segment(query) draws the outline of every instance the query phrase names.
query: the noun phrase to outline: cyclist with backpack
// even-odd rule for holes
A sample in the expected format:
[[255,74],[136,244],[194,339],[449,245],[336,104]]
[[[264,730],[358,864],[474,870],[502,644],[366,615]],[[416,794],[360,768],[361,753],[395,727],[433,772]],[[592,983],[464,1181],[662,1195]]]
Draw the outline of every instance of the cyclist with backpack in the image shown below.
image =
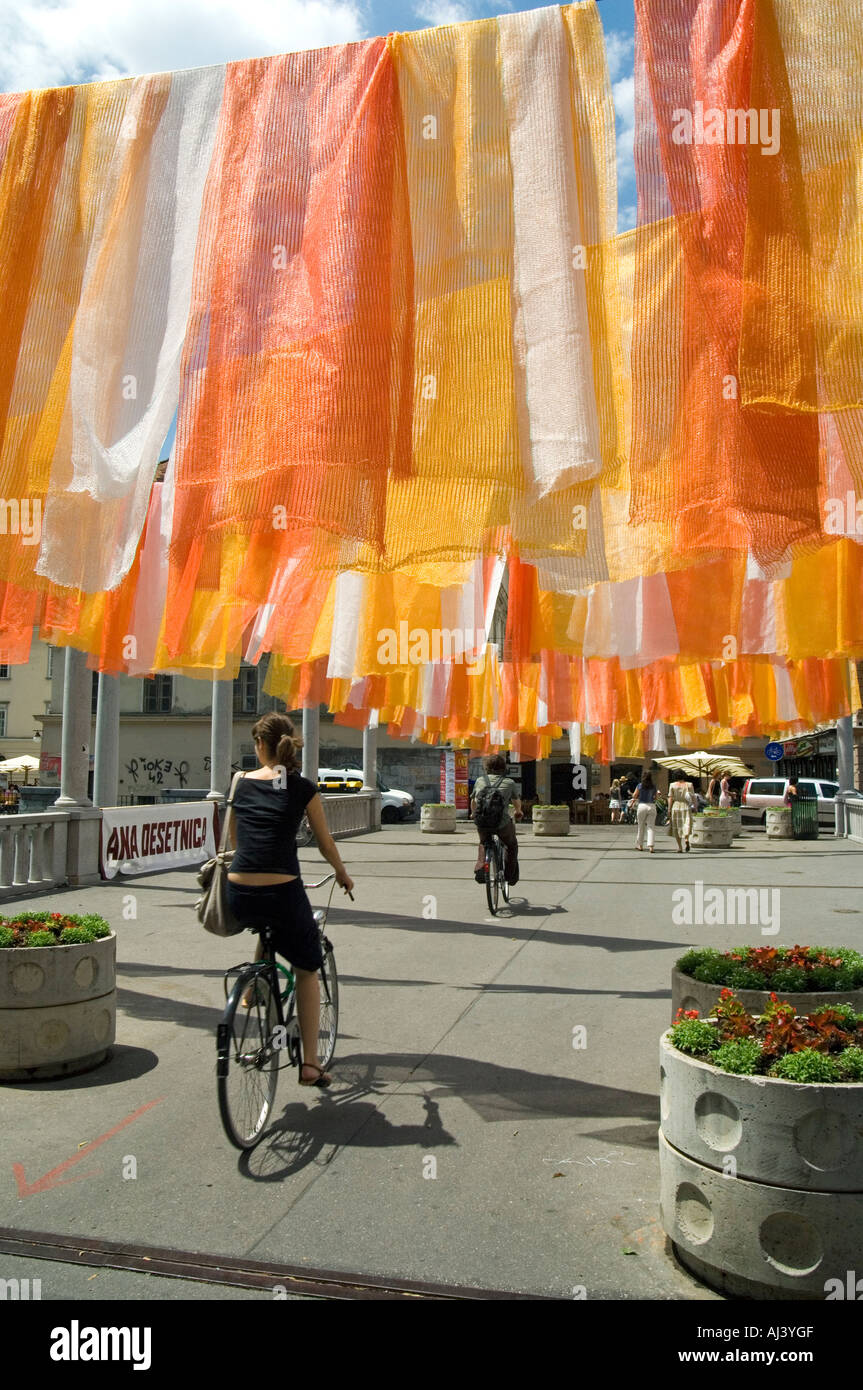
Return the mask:
[[511,886],[517,883],[519,878],[517,837],[510,811],[510,806],[517,821],[522,819],[522,809],[515,782],[506,776],[506,759],[501,753],[485,757],[483,764],[485,770],[474,784],[471,807],[479,836],[478,858],[475,867],[475,879],[479,884],[485,881],[485,847],[491,840],[496,833],[505,847],[505,875],[507,883]]

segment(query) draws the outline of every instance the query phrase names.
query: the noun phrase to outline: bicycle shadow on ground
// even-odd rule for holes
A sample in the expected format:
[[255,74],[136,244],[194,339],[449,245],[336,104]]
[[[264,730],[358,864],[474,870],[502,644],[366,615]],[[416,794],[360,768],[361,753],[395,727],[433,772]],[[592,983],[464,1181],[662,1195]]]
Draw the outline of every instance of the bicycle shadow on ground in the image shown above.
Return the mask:
[[282,1182],[315,1162],[324,1168],[345,1148],[378,1148],[418,1146],[425,1152],[434,1147],[457,1145],[457,1140],[443,1128],[439,1105],[426,1095],[422,1100],[427,1119],[421,1124],[393,1124],[373,1102],[358,1099],[358,1094],[384,1094],[372,1084],[363,1083],[358,1087],[351,1086],[348,1091],[319,1091],[319,1104],[310,1107],[301,1102],[288,1104],[273,1124],[259,1147],[239,1160],[239,1170],[256,1182]]
[[[437,1054],[383,1054],[377,1057],[347,1056],[334,1062],[335,1085],[328,1091],[306,1091],[318,1104],[289,1103],[278,1115],[259,1147],[239,1160],[239,1170],[254,1181],[279,1182],[295,1175],[314,1162],[324,1168],[345,1148],[419,1147],[426,1152],[437,1146],[459,1146],[459,1139],[444,1127],[438,1102],[460,1098],[486,1123],[569,1118],[596,1120],[600,1127],[592,1134],[614,1136],[615,1142],[636,1147],[655,1146],[659,1115],[659,1096],[571,1078],[547,1075],[451,1055]],[[420,1087],[425,1121],[412,1124],[393,1124],[381,1110],[380,1102],[406,1084]],[[622,1128],[613,1123],[621,1118],[637,1123]]]

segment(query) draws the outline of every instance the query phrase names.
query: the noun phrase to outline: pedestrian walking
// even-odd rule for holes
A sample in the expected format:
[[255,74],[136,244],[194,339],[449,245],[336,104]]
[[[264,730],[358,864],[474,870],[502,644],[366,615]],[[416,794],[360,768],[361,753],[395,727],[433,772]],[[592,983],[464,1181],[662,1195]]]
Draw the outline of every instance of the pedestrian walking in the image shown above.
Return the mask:
[[695,795],[689,780],[680,772],[676,772],[669,788],[670,824],[671,830],[677,841],[678,853],[689,852],[692,829],[692,814],[696,807]]
[[717,775],[713,774],[710,779],[707,792],[707,797],[708,801],[712,806],[716,806],[719,800],[720,788],[719,779]]
[[719,807],[723,809],[729,809],[732,804],[730,779],[727,773],[723,775],[720,786]]
[[649,771],[643,775],[630,804],[636,807],[637,830],[636,849],[641,852],[646,830],[647,846],[649,853],[654,853],[654,836],[656,820],[656,802],[657,790]]
[[611,823],[617,823],[622,815],[622,807],[623,793],[621,783],[621,779],[617,778],[611,784],[609,807],[611,814]]

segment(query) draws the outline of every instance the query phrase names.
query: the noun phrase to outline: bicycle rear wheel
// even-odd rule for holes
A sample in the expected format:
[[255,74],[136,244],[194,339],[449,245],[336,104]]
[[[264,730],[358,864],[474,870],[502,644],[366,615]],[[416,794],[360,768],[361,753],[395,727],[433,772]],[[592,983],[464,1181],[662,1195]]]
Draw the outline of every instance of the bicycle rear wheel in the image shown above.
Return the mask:
[[485,857],[485,882],[488,906],[492,915],[496,915],[499,899],[499,879],[497,871],[497,858],[494,840],[492,843],[486,846]]
[[[269,976],[261,972],[248,972],[237,980],[218,1031],[218,1057],[217,1070],[219,1111],[227,1137],[234,1146],[243,1150],[250,1150],[260,1141],[273,1107],[278,1079],[280,1053],[271,1040],[278,1016],[277,1004]],[[251,1002],[249,1007],[244,1007],[243,1000],[248,993]]]
[[510,899],[510,886],[506,880],[505,871],[505,851],[502,843],[499,839],[496,844],[498,873],[504,902],[508,903]]
[[335,1052],[338,1030],[339,1003],[338,978],[334,953],[331,943],[324,937],[322,941],[324,960],[320,973],[320,1019],[318,1045],[319,1064],[325,1071],[331,1062]]

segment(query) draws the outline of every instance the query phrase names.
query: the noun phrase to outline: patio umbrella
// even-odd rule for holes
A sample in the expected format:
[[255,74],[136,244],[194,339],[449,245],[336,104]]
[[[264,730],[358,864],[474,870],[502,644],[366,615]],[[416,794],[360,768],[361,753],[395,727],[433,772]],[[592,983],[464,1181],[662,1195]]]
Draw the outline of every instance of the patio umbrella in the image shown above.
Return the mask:
[[685,774],[695,777],[709,776],[717,774],[725,774],[736,777],[744,777],[753,775],[753,769],[747,766],[735,755],[701,752],[656,758],[654,761],[660,766],[669,769],[678,769]]
[[21,755],[0,762],[0,773],[17,774],[24,774],[25,786],[27,783],[29,770],[39,770],[39,759],[28,755]]

